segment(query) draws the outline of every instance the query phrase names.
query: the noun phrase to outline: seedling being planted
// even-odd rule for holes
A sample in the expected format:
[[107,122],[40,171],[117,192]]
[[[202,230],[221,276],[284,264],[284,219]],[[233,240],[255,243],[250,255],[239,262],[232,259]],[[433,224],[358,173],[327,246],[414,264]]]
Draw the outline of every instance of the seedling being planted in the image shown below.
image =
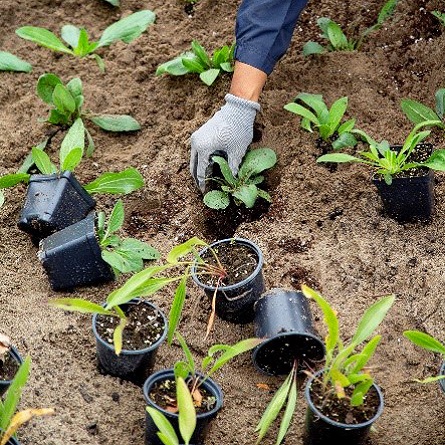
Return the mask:
[[316,42],[312,41],[307,42],[303,48],[303,55],[306,56],[313,54],[320,54],[333,51],[348,51],[359,50],[361,47],[365,38],[371,33],[381,28],[384,22],[394,13],[398,0],[390,0],[385,3],[378,16],[376,23],[362,32],[358,38],[353,38],[349,39],[338,24],[327,17],[321,17],[316,21],[322,32],[321,37],[329,41],[325,47]]
[[[37,85],[37,93],[41,100],[52,107],[46,122],[57,125],[66,126],[72,126],[78,119],[91,121],[105,131],[116,132],[123,132],[136,131],[141,128],[138,122],[132,117],[128,115],[121,115],[99,114],[83,111],[84,100],[82,83],[79,78],[73,78],[65,85],[59,77],[54,74],[48,73],[40,76]],[[89,156],[94,152],[94,143],[89,131],[85,127],[85,133],[88,141],[87,154]]]
[[[61,36],[67,45],[64,44],[54,33],[47,29],[33,26],[25,26],[16,30],[16,34],[23,39],[28,40],[56,52],[73,55],[80,58],[92,55],[96,60],[101,70],[104,71],[105,67],[103,60],[95,51],[101,48],[109,46],[114,43],[120,40],[126,43],[130,43],[141,35],[147,28],[151,24],[155,22],[155,14],[149,10],[143,10],[132,14],[116,22],[105,29],[98,41],[90,41],[90,37],[84,28],[79,28],[73,25],[66,25],[61,28]],[[115,5],[119,3],[115,1],[109,2]]]
[[268,148],[260,148],[249,151],[245,157],[240,167],[236,178],[232,173],[228,163],[222,156],[215,156],[211,159],[219,165],[223,178],[210,178],[220,186],[221,190],[213,190],[206,193],[203,200],[208,207],[215,209],[224,209],[228,207],[230,203],[230,196],[232,196],[236,205],[244,204],[247,208],[252,208],[258,197],[262,198],[269,202],[271,201],[270,195],[256,186],[264,181],[264,176],[259,174],[274,166],[276,162],[276,155],[274,151]]
[[186,52],[171,60],[160,65],[156,71],[156,75],[161,75],[165,73],[175,76],[179,76],[191,73],[198,73],[202,82],[209,86],[212,85],[218,76],[223,72],[233,73],[233,59],[234,45],[224,47],[215,50],[211,57],[204,48],[195,39],[191,44],[191,51]]
[[32,65],[16,56],[8,52],[0,51],[0,71],[9,71],[24,72],[28,73],[32,71]]
[[319,133],[319,136],[324,143],[330,145],[335,151],[346,147],[352,147],[356,145],[357,141],[352,132],[355,125],[355,119],[350,119],[342,123],[348,104],[348,100],[347,96],[337,99],[329,109],[324,101],[322,95],[305,93],[300,93],[294,101],[284,106],[284,109],[302,117],[300,124],[301,128],[312,133],[315,131]]

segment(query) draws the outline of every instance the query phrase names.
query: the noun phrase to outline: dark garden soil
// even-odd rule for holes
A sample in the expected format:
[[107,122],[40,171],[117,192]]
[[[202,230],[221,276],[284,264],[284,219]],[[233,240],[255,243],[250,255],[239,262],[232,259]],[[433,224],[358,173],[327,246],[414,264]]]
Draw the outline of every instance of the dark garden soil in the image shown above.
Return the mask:
[[[188,48],[194,38],[210,49],[232,42],[238,0],[199,0],[190,17],[179,0],[122,0],[118,9],[101,0],[1,0],[0,5],[0,50],[12,51],[34,65],[32,74],[0,73],[0,174],[15,172],[31,148],[43,140],[50,129],[38,119],[47,116],[48,109],[34,94],[37,78],[45,72],[54,72],[66,81],[78,75],[84,83],[85,108],[102,113],[131,114],[143,125],[140,133],[116,135],[89,126],[97,147],[92,159],[85,160],[75,174],[83,184],[105,171],[137,166],[146,180],[144,189],[123,198],[126,210],[125,233],[149,242],[165,255],[174,245],[196,235],[210,242],[223,235],[250,238],[261,247],[265,258],[264,273],[266,287],[299,287],[302,281],[315,286],[337,309],[346,338],[351,336],[362,312],[380,296],[395,292],[397,301],[379,330],[382,339],[371,369],[384,392],[385,408],[368,443],[383,445],[442,445],[445,441],[443,424],[444,396],[436,385],[420,385],[412,380],[437,373],[441,359],[412,346],[401,336],[404,329],[420,329],[445,340],[443,291],[445,286],[445,175],[436,173],[436,212],[431,224],[399,224],[382,216],[377,192],[370,183],[370,171],[359,165],[340,165],[334,172],[316,163],[316,136],[300,130],[298,118],[282,108],[301,92],[322,94],[329,104],[345,94],[349,99],[348,117],[357,118],[357,125],[375,138],[401,144],[412,127],[400,109],[400,100],[406,96],[434,107],[434,92],[445,85],[445,31],[429,11],[444,8],[440,0],[401,0],[393,19],[367,39],[360,52],[329,53],[318,57],[302,58],[302,44],[318,38],[317,17],[328,16],[353,32],[372,25],[385,0],[342,1],[310,0],[297,28],[289,52],[277,66],[261,97],[262,110],[257,119],[262,138],[253,147],[272,147],[278,154],[278,164],[266,179],[273,203],[253,218],[238,218],[236,224],[226,226],[227,217],[205,209],[189,175],[189,136],[220,107],[231,80],[224,76],[209,88],[193,76],[184,78],[155,77],[156,66]],[[66,294],[53,292],[37,258],[37,247],[16,226],[25,194],[25,186],[6,191],[6,201],[0,212],[0,330],[9,336],[22,355],[30,354],[33,361],[31,377],[22,399],[22,407],[55,407],[57,415],[31,421],[20,434],[24,445],[92,445],[143,444],[145,411],[141,387],[99,373],[95,361],[95,347],[90,316],[63,312],[46,304],[50,298],[65,296],[85,297],[100,304],[123,280]],[[207,445],[255,444],[255,425],[282,379],[258,374],[246,353],[214,376],[224,389],[225,405],[212,425]],[[107,25],[130,13],[145,8],[155,10],[158,19],[148,32],[127,46],[121,42],[101,51],[108,71],[102,75],[93,60],[59,56],[18,38],[13,31],[23,25],[45,26],[58,34],[63,23],[84,26],[96,39]],[[202,291],[191,283],[180,328],[198,361],[212,343],[232,343],[254,334],[252,324],[237,326],[217,319],[210,337],[204,341],[209,305]],[[301,443],[306,406],[300,390],[299,403],[286,444]],[[182,355],[180,347],[163,345],[158,352],[155,370],[171,367]],[[174,296],[174,287],[159,292],[152,300],[167,312]],[[98,203],[99,210],[110,210],[117,198],[104,196]],[[54,136],[48,151],[55,159],[62,133]],[[432,141],[443,147],[443,134],[435,130]],[[322,318],[314,307],[316,327],[322,332]],[[262,442],[271,445],[275,440],[271,435]]]
[[15,374],[19,368],[19,364],[17,362],[10,354],[6,354],[0,361],[0,380],[11,380],[13,379]]

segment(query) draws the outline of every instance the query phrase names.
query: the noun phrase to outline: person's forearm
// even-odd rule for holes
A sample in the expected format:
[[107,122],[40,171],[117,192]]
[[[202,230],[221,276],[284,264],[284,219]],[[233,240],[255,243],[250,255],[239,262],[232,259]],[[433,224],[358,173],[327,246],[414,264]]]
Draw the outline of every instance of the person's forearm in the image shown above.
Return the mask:
[[230,91],[230,93],[241,98],[257,102],[267,79],[266,73],[256,68],[238,61],[236,61]]

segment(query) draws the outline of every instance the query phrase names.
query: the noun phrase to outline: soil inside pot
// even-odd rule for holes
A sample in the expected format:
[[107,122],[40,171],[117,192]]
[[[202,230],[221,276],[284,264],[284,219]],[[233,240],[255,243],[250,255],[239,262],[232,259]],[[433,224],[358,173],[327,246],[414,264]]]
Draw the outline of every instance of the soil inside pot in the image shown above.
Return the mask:
[[311,388],[311,398],[313,403],[320,412],[333,421],[350,425],[363,423],[373,418],[377,412],[379,405],[379,398],[377,393],[372,387],[365,398],[363,405],[354,407],[350,405],[349,401],[353,391],[351,388],[345,388],[346,397],[339,399],[333,394],[327,394],[323,389],[322,381],[313,381]]
[[6,380],[4,381],[12,380],[14,377],[19,368],[19,364],[17,362],[10,354],[6,354],[4,358],[0,360],[0,380]]
[[[129,305],[125,312],[128,319],[127,325],[123,331],[123,350],[138,350],[148,348],[157,341],[161,337],[164,330],[164,323],[162,315],[155,309],[141,302]],[[98,315],[96,327],[97,331],[101,338],[111,345],[113,344],[113,334],[115,329],[119,323],[119,318],[102,315]]]
[[[175,380],[167,379],[153,385],[149,395],[150,399],[158,406],[169,412],[175,413],[177,412],[176,389],[176,384]],[[198,402],[194,396],[194,400],[196,412],[198,415],[212,410],[216,404],[216,397],[210,392],[201,386],[198,387],[199,394],[202,399]],[[189,387],[191,382],[188,382]]]
[[[237,243],[223,243],[214,247],[213,251],[218,258],[226,274],[220,281],[220,276],[214,275],[198,275],[201,282],[209,286],[218,287],[218,288],[232,285],[240,282],[249,277],[256,269],[258,262],[258,258],[256,254],[252,249],[245,245]],[[209,248],[202,256],[203,260],[208,264],[214,266],[219,266],[216,259]],[[198,271],[203,269],[198,267]]]

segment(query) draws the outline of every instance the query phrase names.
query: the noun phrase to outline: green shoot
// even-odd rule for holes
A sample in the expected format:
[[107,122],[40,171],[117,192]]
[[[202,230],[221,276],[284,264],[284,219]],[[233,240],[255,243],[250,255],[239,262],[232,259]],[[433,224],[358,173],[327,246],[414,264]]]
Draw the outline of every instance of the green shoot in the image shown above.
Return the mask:
[[0,71],[7,71],[24,72],[28,73],[32,71],[32,65],[16,56],[8,52],[0,51]]
[[441,121],[441,123],[436,125],[440,128],[445,129],[444,122],[443,124],[445,108],[445,89],[443,88],[436,91],[435,96],[435,110],[432,109],[417,101],[409,99],[401,99],[401,107],[405,115],[412,123],[417,124],[427,121]]

